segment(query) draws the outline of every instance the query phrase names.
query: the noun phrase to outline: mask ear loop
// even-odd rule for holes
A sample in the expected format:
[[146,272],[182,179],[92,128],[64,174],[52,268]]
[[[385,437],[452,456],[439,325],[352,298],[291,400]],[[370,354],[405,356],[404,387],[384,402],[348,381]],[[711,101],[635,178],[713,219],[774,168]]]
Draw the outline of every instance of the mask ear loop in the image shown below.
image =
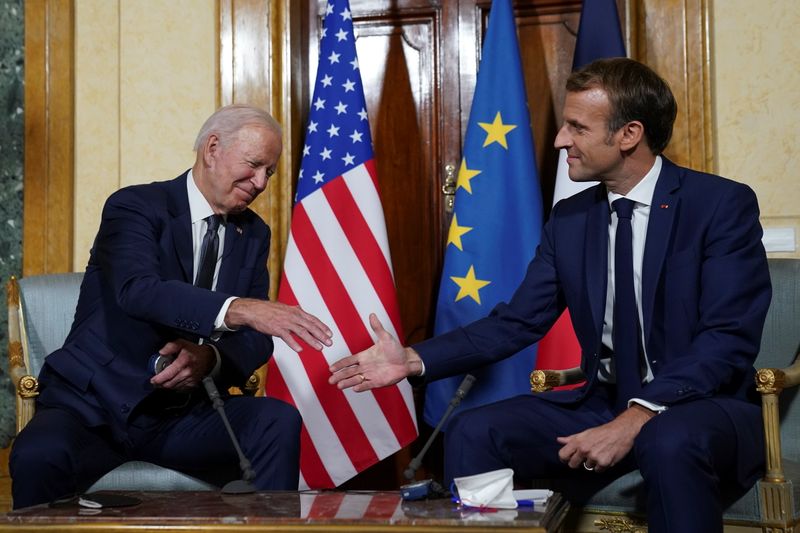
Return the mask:
[[457,504],[461,505],[461,501],[459,496],[457,487],[454,481],[452,481],[450,486],[450,490],[452,497],[452,501]]

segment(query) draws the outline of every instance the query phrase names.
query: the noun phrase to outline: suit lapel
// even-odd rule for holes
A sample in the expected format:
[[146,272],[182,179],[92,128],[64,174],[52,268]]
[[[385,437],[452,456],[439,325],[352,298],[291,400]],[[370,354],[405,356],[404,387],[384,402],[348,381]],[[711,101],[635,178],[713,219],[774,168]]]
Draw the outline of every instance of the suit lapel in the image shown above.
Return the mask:
[[597,188],[597,196],[589,211],[587,219],[586,242],[585,246],[586,254],[585,268],[590,307],[596,330],[599,339],[604,321],[608,273],[607,275],[608,253],[608,229],[610,213],[605,188],[601,186]]
[[652,319],[656,289],[663,267],[680,199],[677,193],[680,186],[679,168],[662,156],[663,164],[654,193],[650,211],[642,269],[642,310],[644,325],[644,337],[647,344],[652,326]]
[[191,225],[191,217],[186,186],[187,173],[183,174],[168,184],[170,202],[171,230],[176,256],[187,282],[192,283],[193,263]]

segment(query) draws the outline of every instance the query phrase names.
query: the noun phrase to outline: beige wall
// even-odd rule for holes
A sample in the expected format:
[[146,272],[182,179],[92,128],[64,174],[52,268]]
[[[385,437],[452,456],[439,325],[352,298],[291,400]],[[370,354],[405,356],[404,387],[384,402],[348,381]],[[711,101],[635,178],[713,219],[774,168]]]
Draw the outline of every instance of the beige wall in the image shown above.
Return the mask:
[[195,159],[192,150],[193,138],[204,120],[217,106],[217,10],[215,0],[75,0],[75,115],[76,119],[75,196],[75,228],[74,271],[83,270],[98,226],[103,203],[109,194],[123,186],[171,178],[190,167]]
[[[217,33],[215,0],[76,0],[76,143],[75,270],[83,270],[97,227],[103,202],[110,193],[124,185],[170,178],[192,165],[192,136],[217,104]],[[712,6],[715,133],[718,173],[750,184],[759,196],[765,228],[792,228],[800,235],[800,191],[795,174],[796,162],[800,160],[800,45],[795,35],[800,25],[800,3],[796,0],[772,0],[755,4],[749,0],[714,0]]]
[[[800,186],[798,182],[800,154],[800,46],[797,33],[800,28],[800,3],[796,0],[770,0],[762,3],[749,0],[714,0],[713,5],[713,67],[715,71],[715,98],[717,165],[720,174],[749,184],[756,190],[762,212],[762,223],[767,228],[795,228],[795,241],[800,231]],[[798,252],[774,255],[800,257]]]

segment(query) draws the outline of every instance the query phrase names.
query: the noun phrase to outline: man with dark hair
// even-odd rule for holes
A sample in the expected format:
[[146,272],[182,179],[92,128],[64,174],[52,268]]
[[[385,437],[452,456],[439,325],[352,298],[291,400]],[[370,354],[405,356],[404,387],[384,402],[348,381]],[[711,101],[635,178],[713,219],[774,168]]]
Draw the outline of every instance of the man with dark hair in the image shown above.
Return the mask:
[[[123,188],[108,198],[82,283],[73,325],[63,347],[48,356],[39,377],[40,391],[35,415],[15,441],[10,460],[14,507],[19,508],[82,492],[108,471],[128,460],[149,461],[220,484],[241,477],[238,457],[222,422],[199,383],[210,375],[221,390],[244,385],[254,370],[265,363],[273,351],[272,335],[280,337],[293,349],[301,350],[292,333],[319,349],[331,344],[329,328],[298,307],[267,301],[269,278],[266,268],[271,230],[248,206],[265,188],[275,169],[282,149],[281,128],[264,110],[244,105],[222,107],[205,122],[195,143],[196,159],[193,167],[173,180]],[[225,409],[245,455],[252,463],[258,489],[298,489],[300,417],[295,408],[276,399],[234,396],[225,400]],[[173,361],[163,369],[151,367],[151,357]]]
[[600,180],[601,184],[558,203],[543,231],[541,243],[521,285],[508,303],[500,303],[486,318],[411,347],[403,347],[370,316],[378,341],[372,348],[333,364],[331,382],[360,391],[393,383],[409,375],[427,381],[458,374],[503,358],[540,339],[568,306],[582,351],[582,368],[588,380],[579,389],[522,396],[459,413],[451,422],[445,438],[445,479],[508,467],[521,479],[543,478],[606,482],[638,467],[645,481],[649,532],[722,532],[721,486],[743,493],[764,470],[760,408],[755,397],[752,364],[757,354],[771,291],[756,198],[749,186],[676,166],[660,154],[670,138],[677,105],[666,83],[648,67],[625,58],[596,61],[569,77],[561,127],[554,145],[567,151],[570,178],[575,181]]

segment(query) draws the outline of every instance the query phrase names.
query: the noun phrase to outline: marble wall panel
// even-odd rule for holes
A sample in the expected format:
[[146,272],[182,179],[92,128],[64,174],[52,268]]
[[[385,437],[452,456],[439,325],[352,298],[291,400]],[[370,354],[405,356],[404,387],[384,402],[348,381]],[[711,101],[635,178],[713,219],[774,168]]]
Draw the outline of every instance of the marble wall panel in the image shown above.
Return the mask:
[[[22,191],[24,123],[23,116],[24,47],[23,0],[1,0],[0,5],[0,229],[0,280],[4,286],[10,275],[19,275],[21,271],[22,207]],[[14,430],[14,391],[7,374],[7,312],[4,297],[0,306],[0,358],[3,362],[0,366],[0,447],[6,447]]]

